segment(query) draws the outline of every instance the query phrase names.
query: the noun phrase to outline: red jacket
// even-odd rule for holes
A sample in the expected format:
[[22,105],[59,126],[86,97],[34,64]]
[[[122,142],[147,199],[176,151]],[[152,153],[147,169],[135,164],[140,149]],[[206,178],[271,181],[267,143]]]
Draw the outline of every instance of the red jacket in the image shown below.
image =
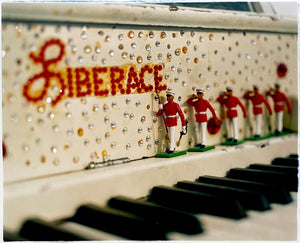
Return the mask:
[[229,96],[226,94],[221,94],[217,99],[217,101],[224,105],[227,109],[226,116],[227,114],[227,118],[234,118],[238,116],[237,107],[237,105],[239,105],[243,112],[245,118],[246,116],[246,112],[245,108],[238,98],[234,96]]
[[[212,114],[214,119],[218,119],[217,118],[216,114],[213,108],[208,101],[202,98],[203,99],[198,99],[196,100],[192,97],[191,97],[186,101],[189,105],[194,106],[196,114],[195,113],[196,121],[197,123],[207,122],[207,117],[206,110],[208,109],[210,110]],[[193,101],[194,100],[196,101]]]
[[253,106],[253,114],[256,115],[261,114],[263,113],[263,109],[262,104],[263,102],[265,104],[271,116],[272,112],[270,105],[266,99],[263,95],[259,93],[254,93],[253,95],[253,92],[249,91],[244,96],[244,98],[250,100],[252,102]]
[[[174,102],[169,102],[164,105],[163,104],[163,109],[165,117],[166,125],[169,127],[176,126],[177,124],[177,119],[176,114],[178,113],[180,117],[182,126],[186,126],[185,121],[184,115],[178,104]],[[162,110],[159,110],[157,113],[158,116],[162,115]]]
[[274,108],[275,112],[279,112],[284,111],[284,101],[286,104],[288,109],[288,113],[292,112],[291,111],[291,105],[289,100],[283,92],[277,91],[278,92],[271,90],[273,91],[269,91],[265,94],[268,96],[271,96],[274,102]]

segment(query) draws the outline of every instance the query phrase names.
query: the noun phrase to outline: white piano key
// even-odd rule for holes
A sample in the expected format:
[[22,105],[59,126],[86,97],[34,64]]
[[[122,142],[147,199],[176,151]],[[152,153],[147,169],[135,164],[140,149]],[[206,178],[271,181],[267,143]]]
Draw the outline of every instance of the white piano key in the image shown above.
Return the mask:
[[96,240],[115,241],[121,241],[126,240],[126,239],[119,236],[115,235],[102,231],[92,228],[91,228],[87,226],[72,222],[65,222],[59,225],[61,228],[88,239],[89,240]]
[[272,210],[263,212],[253,211],[248,211],[248,217],[241,220],[232,220],[219,217],[204,215],[198,215],[205,228],[205,233],[192,236],[190,236],[177,233],[169,233],[169,239],[174,240],[227,240],[251,240],[255,241],[264,240],[297,240],[297,197],[295,192],[293,195],[294,201],[288,205],[272,204]]

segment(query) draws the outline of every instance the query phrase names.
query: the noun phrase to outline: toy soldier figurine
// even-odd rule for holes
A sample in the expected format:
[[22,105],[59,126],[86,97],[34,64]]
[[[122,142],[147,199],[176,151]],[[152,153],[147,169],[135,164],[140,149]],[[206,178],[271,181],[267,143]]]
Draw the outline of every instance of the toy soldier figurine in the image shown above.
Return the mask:
[[204,90],[202,89],[196,89],[197,95],[194,94],[186,101],[189,105],[194,106],[195,112],[196,121],[198,124],[198,143],[195,145],[200,148],[205,148],[206,142],[207,117],[206,111],[208,108],[211,112],[215,120],[218,120],[215,111],[208,101],[203,98],[204,94]]
[[280,84],[275,84],[275,89],[270,89],[272,90],[267,91],[266,95],[269,96],[271,96],[274,102],[275,120],[276,127],[275,132],[277,135],[281,133],[283,128],[283,118],[284,106],[284,102],[286,103],[288,111],[288,113],[291,113],[291,105],[289,100],[284,93],[280,92]]
[[167,92],[167,103],[163,105],[161,103],[160,105],[160,109],[157,113],[158,117],[164,113],[164,119],[166,126],[168,130],[167,131],[169,138],[169,148],[166,152],[169,154],[174,153],[176,144],[175,141],[175,131],[177,124],[177,119],[176,114],[178,113],[180,117],[182,126],[182,130],[184,131],[186,125],[184,115],[181,109],[178,104],[173,101],[175,93],[173,92],[169,89]]
[[241,108],[244,115],[244,119],[246,116],[246,112],[245,108],[241,102],[237,97],[233,96],[233,92],[231,87],[227,87],[226,90],[228,92],[222,92],[216,100],[227,108],[226,116],[227,114],[227,119],[229,119],[229,124],[231,132],[231,137],[227,139],[227,141],[235,143],[237,143],[238,139],[238,117],[237,106],[238,104]]
[[261,125],[263,110],[263,106],[262,104],[264,103],[268,110],[270,115],[272,115],[272,111],[270,105],[267,100],[263,95],[259,93],[259,87],[256,85],[254,85],[253,88],[255,90],[251,91],[247,91],[244,95],[244,98],[247,99],[251,101],[253,106],[253,114],[255,115],[256,127],[256,132],[254,136],[254,138],[259,138],[261,134]]

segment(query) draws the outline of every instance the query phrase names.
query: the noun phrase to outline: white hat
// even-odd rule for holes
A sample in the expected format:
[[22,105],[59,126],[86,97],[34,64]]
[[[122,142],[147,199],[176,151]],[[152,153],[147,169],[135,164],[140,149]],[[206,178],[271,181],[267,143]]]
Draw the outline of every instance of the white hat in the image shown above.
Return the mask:
[[166,93],[167,96],[171,96],[170,95],[174,97],[175,95],[176,94],[172,91],[173,90],[169,88]]
[[226,88],[227,92],[230,91],[232,91],[232,87],[228,87]]
[[204,93],[204,89],[196,89],[197,94],[200,93]]

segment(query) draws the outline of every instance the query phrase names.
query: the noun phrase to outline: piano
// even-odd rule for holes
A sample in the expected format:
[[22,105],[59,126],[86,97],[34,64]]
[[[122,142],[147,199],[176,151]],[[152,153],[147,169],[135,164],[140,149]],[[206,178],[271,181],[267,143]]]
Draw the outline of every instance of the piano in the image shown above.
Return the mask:
[[[2,3],[2,51],[3,169],[3,241],[159,240],[225,240],[271,240],[297,240],[298,163],[297,21],[268,14],[264,4],[240,3],[247,9],[225,10],[208,9],[203,6],[132,3]],[[275,134],[275,115],[270,115],[264,110],[262,121],[262,138],[254,139],[255,121],[250,103],[241,97],[257,83],[262,94],[272,88],[278,82],[290,101],[292,109],[290,114],[285,107],[282,134]],[[164,101],[167,88],[172,88],[188,122],[187,134],[183,136],[175,151],[184,151],[184,155],[167,158],[155,156],[164,152],[167,146],[163,121],[155,115],[159,108],[158,95]],[[197,88],[203,88],[207,99],[211,103],[222,122],[219,132],[207,134],[207,145],[215,148],[202,152],[191,152],[197,141],[193,110],[185,102]],[[246,107],[247,116],[244,120],[239,109],[238,131],[241,143],[224,146],[228,129],[223,108],[215,98],[230,85]],[[273,110],[273,100],[267,98]],[[179,138],[180,126],[175,130]]]

